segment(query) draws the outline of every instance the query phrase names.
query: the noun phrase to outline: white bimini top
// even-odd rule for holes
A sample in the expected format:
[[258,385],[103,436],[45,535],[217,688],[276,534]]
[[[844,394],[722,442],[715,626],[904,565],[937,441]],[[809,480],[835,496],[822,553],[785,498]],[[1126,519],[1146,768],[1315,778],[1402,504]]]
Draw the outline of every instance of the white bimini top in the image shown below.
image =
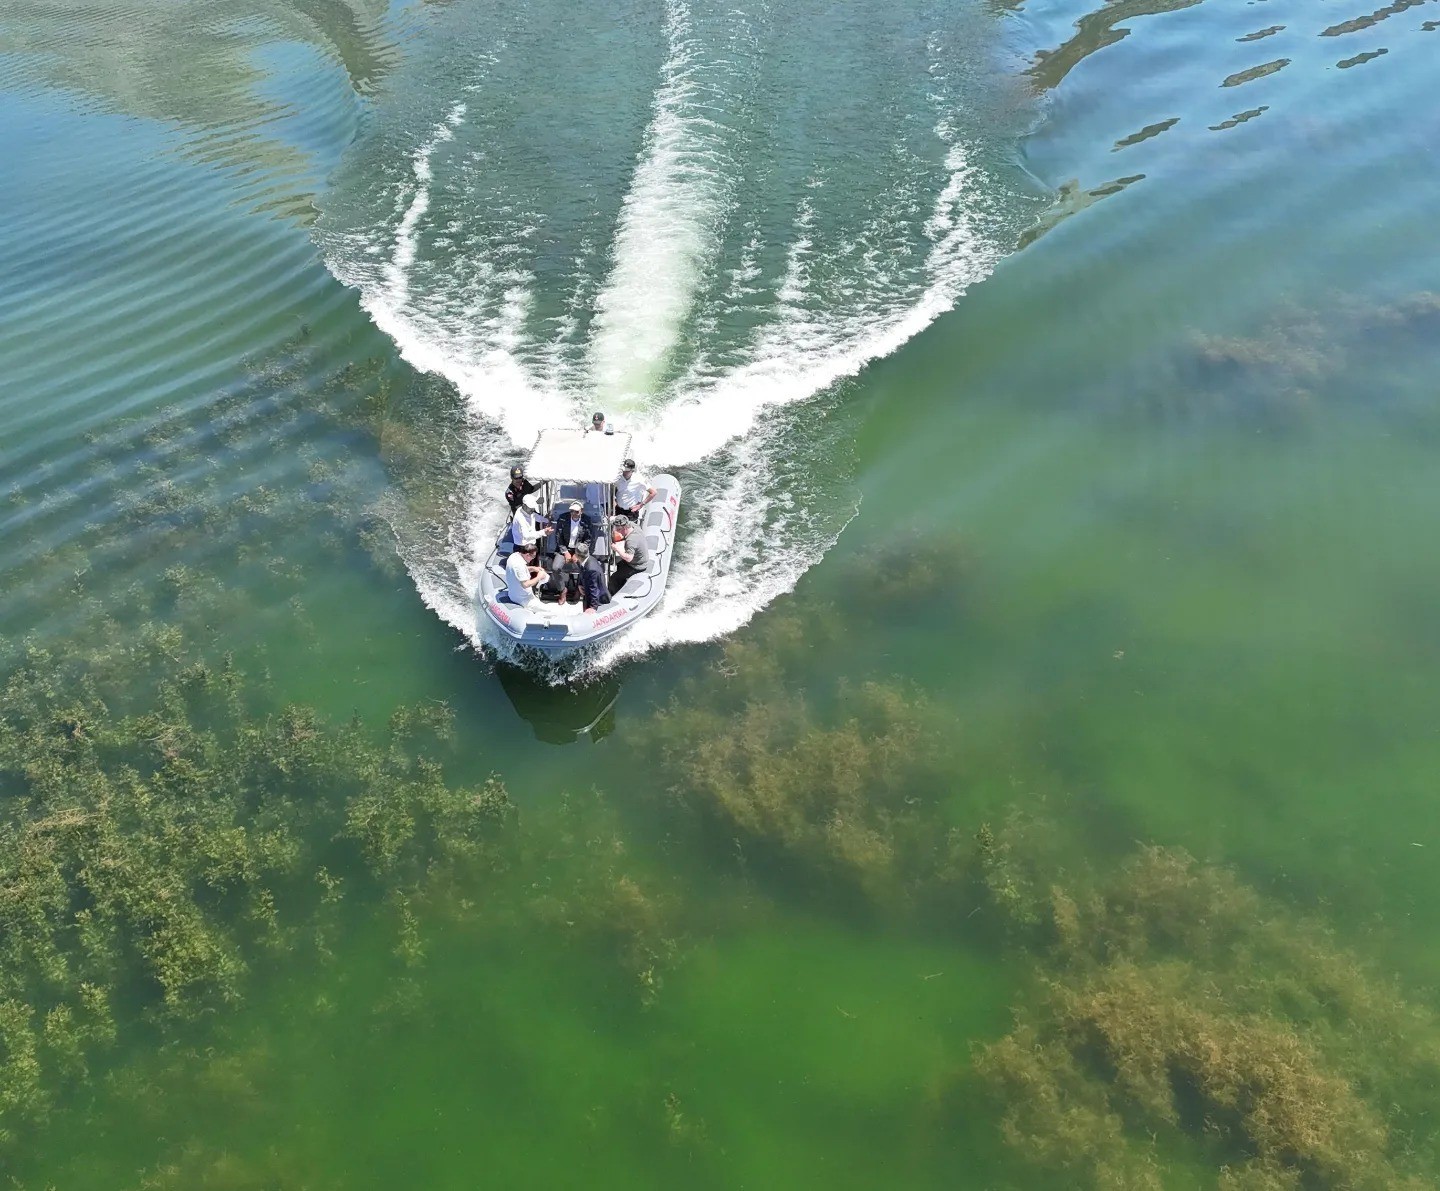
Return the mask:
[[618,474],[624,459],[629,455],[631,435],[621,433],[597,433],[585,430],[548,429],[541,432],[526,467],[526,476],[533,480],[551,480],[609,484]]

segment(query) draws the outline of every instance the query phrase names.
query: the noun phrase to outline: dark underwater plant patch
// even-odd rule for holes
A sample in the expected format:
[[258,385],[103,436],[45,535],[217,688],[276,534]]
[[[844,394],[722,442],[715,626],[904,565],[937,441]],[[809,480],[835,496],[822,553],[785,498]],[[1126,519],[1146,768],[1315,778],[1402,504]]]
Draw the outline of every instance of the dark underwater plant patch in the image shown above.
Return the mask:
[[1022,936],[1038,954],[1041,994],[1018,1012],[1014,1032],[980,1051],[973,1072],[1001,1116],[1003,1137],[1026,1163],[1084,1188],[1170,1186],[1167,1160],[1188,1151],[1215,1171],[1222,1188],[1426,1188],[1434,1160],[1432,1098],[1440,1076],[1440,1021],[1332,940],[1324,929],[1267,902],[1225,870],[1199,864],[1182,852],[1145,847],[1112,878],[1069,890],[1022,880],[993,902],[998,913],[1017,914]]
[[[358,907],[442,881],[465,866],[483,865],[513,814],[503,786],[452,789],[427,751],[450,730],[448,712],[434,706],[398,712],[380,740],[353,724],[336,729],[296,706],[269,714],[248,711],[241,677],[233,668],[182,659],[158,671],[134,670],[123,688],[109,683],[119,674],[33,650],[0,686],[0,1025],[0,1143],[13,1140],[17,1125],[43,1118],[64,1088],[84,1079],[92,1060],[119,1041],[238,1004],[255,976],[276,954],[321,956],[340,921],[342,898]],[[135,690],[137,672],[153,682],[148,699]]]

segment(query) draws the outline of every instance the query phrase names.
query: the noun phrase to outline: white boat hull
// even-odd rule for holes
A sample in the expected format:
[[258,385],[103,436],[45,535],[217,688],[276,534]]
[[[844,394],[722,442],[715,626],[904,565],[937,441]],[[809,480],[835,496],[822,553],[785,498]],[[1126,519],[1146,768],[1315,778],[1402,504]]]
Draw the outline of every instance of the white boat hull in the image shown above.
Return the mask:
[[663,597],[672,560],[682,490],[676,477],[664,473],[650,480],[657,496],[642,510],[641,525],[652,560],[645,574],[633,575],[609,603],[587,612],[574,602],[563,606],[534,599],[522,606],[509,602],[506,594],[505,563],[509,553],[508,541],[502,540],[488,557],[476,594],[478,610],[504,638],[549,655],[559,655],[597,644],[624,632],[654,609]]

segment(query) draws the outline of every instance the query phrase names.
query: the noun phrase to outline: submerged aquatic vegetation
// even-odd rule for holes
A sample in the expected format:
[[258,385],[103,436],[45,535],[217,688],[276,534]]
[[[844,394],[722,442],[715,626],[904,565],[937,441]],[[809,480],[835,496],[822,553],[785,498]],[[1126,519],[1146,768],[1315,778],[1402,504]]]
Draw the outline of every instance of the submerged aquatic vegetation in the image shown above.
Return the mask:
[[[1042,996],[1018,1012],[1015,1031],[982,1051],[974,1069],[1003,1115],[1003,1136],[1026,1161],[1085,1186],[1166,1186],[1167,1160],[1188,1149],[1223,1173],[1223,1187],[1420,1187],[1433,1157],[1432,1091],[1440,1077],[1440,1021],[1327,937],[1325,930],[1269,903],[1225,870],[1199,864],[1182,852],[1145,847],[1111,879],[1020,899],[1024,935],[1041,954]],[[997,897],[993,906],[1008,914],[1014,900]]]
[[[210,662],[175,623],[150,622],[96,650],[30,651],[0,679],[0,1024],[0,1164],[20,1187],[33,1170],[25,1154],[61,1162],[53,1137],[79,1132],[87,1111],[106,1124],[136,1118],[139,1137],[165,1138],[123,1159],[110,1185],[127,1186],[143,1165],[145,1186],[263,1186],[288,1181],[309,1169],[302,1143],[242,1156],[222,1152],[194,1134],[187,1104],[261,1132],[285,1132],[265,1089],[293,1078],[246,1024],[246,1004],[310,985],[288,1017],[318,1023],[344,1006],[366,1029],[409,1028],[434,1013],[430,984],[435,967],[489,952],[500,958],[545,939],[543,951],[577,956],[574,966],[615,975],[607,999],[622,1008],[653,1004],[675,952],[680,901],[632,856],[607,807],[597,798],[574,798],[524,832],[499,780],[460,786],[446,779],[443,764],[456,755],[451,711],[435,702],[400,708],[379,731],[356,720],[336,726],[305,707],[277,706],[267,685],[250,681],[228,657]],[[163,580],[173,599],[188,599],[197,579],[176,568]]]
[[[268,714],[248,710],[240,673],[227,664],[214,668],[187,652],[179,631],[159,631],[131,648],[127,667],[33,651],[4,677],[0,696],[0,936],[0,1140],[9,1140],[19,1122],[42,1117],[67,1083],[84,1078],[93,1057],[126,1036],[238,1004],[263,958],[278,952],[323,954],[325,933],[337,926],[341,897],[364,904],[397,889],[434,886],[468,865],[483,864],[512,815],[508,796],[496,781],[471,790],[450,788],[416,734],[448,730],[446,714],[434,707],[398,713],[387,738],[376,742],[356,724],[333,729],[308,710],[292,707]],[[334,874],[358,870],[369,877],[341,882]]]
[[561,947],[586,951],[600,969],[617,973],[622,997],[648,1007],[654,1004],[677,952],[684,907],[673,883],[663,882],[638,863],[613,811],[597,793],[567,796],[556,810],[538,816],[515,842],[511,863],[511,891],[499,897],[510,909],[511,921],[526,933],[538,931]]
[[859,888],[876,900],[891,900],[907,882],[930,867],[924,856],[934,847],[921,826],[938,793],[937,751],[928,737],[937,729],[926,702],[897,686],[871,682],[839,688],[833,707],[820,712],[796,690],[777,702],[748,702],[737,711],[678,700],[657,715],[654,729],[674,806],[697,818],[702,826],[736,842],[750,860],[790,860],[809,875]]
[[[155,619],[218,635],[232,622],[246,624],[257,610],[299,597],[321,566],[352,560],[368,549],[373,565],[394,567],[394,547],[377,528],[384,483],[371,451],[354,450],[356,438],[375,429],[366,419],[367,401],[386,380],[373,366],[345,379],[314,380],[314,347],[303,334],[276,348],[268,359],[248,362],[243,380],[196,408],[184,404],[150,409],[112,422],[82,447],[32,475],[28,489],[14,488],[10,500],[29,506],[0,540],[9,560],[6,604],[0,611],[0,659],[9,665],[19,654],[15,644],[40,627],[109,648],[139,626]],[[286,443],[291,474],[277,473],[274,447]]]
[[965,732],[920,697],[887,682],[804,686],[794,676],[810,620],[800,608],[743,634],[646,725],[646,741],[659,745],[670,824],[699,825],[692,842],[715,867],[760,876],[775,895],[834,905],[901,908],[909,927],[1034,964],[1031,994],[1018,1000],[1012,1032],[981,1048],[944,1089],[939,1102],[962,1110],[965,1129],[992,1120],[1018,1161],[1055,1186],[1157,1188],[1205,1181],[1229,1190],[1422,1187],[1438,1168],[1432,1090],[1440,1084],[1440,1022],[1428,1006],[1337,943],[1325,927],[1272,900],[1225,868],[1198,862],[1181,850],[1144,846],[1127,856],[1108,855],[1074,805],[1035,768],[1010,791],[1011,811],[979,824],[986,795],[967,789]]
[[[1396,360],[1409,359],[1433,343],[1440,324],[1440,296],[1423,291],[1378,304],[1348,294],[1305,306],[1283,306],[1252,334],[1236,336],[1194,334],[1173,362],[1180,400],[1163,400],[1166,412],[1190,418],[1222,417],[1291,429],[1327,408],[1362,407],[1388,417],[1433,424],[1429,405],[1416,406],[1413,383],[1394,372]],[[1396,352],[1397,343],[1407,344],[1407,352]]]
[[[1043,808],[1051,781],[1042,762],[1013,758],[1012,741],[975,732],[942,706],[895,677],[838,678],[826,685],[813,680],[814,653],[830,648],[835,617],[830,605],[795,601],[719,647],[710,669],[687,682],[642,726],[636,738],[658,753],[659,801],[665,827],[719,867],[770,880],[779,888],[935,920],[941,929],[968,937],[990,922],[971,917],[1001,882],[995,863],[1004,846],[990,853],[973,838],[983,808],[1023,799]],[[1007,785],[973,788],[968,774],[993,762],[992,749],[1011,766]],[[865,554],[863,562],[897,572],[899,555],[913,562],[902,541]],[[969,566],[961,562],[944,573],[960,587]]]

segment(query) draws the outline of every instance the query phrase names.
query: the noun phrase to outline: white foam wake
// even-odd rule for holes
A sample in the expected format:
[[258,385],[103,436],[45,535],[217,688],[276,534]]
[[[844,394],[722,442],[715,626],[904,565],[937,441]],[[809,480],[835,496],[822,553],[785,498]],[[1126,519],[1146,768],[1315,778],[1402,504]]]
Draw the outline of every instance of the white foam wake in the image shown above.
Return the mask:
[[[972,164],[970,147],[951,122],[955,102],[939,69],[931,69],[934,130],[944,154],[943,177],[925,181],[924,224],[881,210],[840,244],[816,211],[823,187],[845,183],[816,175],[795,207],[777,276],[762,279],[766,248],[757,222],[744,225],[738,263],[709,291],[737,189],[721,111],[728,96],[707,73],[723,55],[700,43],[683,0],[671,0],[667,10],[667,52],[635,169],[617,219],[603,283],[574,275],[564,310],[550,317],[548,340],[527,319],[536,302],[535,279],[514,247],[497,240],[457,261],[425,247],[454,223],[433,214],[437,156],[466,122],[467,105],[456,103],[414,151],[392,235],[381,245],[362,236],[331,260],[337,276],[360,289],[363,306],[413,367],[447,377],[464,397],[469,412],[456,507],[422,550],[407,550],[401,529],[402,552],[424,602],[476,644],[506,650],[477,614],[472,593],[505,514],[498,497],[508,464],[545,426],[579,424],[596,403],[635,431],[642,464],[670,469],[705,463],[710,480],[697,491],[688,481],[682,533],[664,605],[589,662],[597,668],[662,645],[706,640],[733,631],[794,584],[833,543],[848,518],[844,509],[803,540],[771,532],[784,489],[775,466],[785,452],[772,411],[807,400],[897,349],[952,307],[967,288],[991,273],[1003,250],[985,194],[992,178]],[[723,324],[731,308],[771,294],[738,358],[731,343],[724,366],[710,366],[703,342],[677,377],[670,370],[681,340]],[[568,350],[583,321],[582,300],[594,310],[584,354]],[[835,259],[853,260],[855,275],[835,285]],[[910,264],[909,243],[919,236],[924,254]]]
[[[409,179],[402,197],[403,209],[384,263],[376,267],[377,248],[362,233],[345,251],[328,253],[330,267],[339,280],[360,290],[360,303],[377,327],[391,337],[403,358],[418,370],[445,376],[463,393],[478,419],[501,426],[512,443],[529,444],[543,427],[569,420],[570,403],[550,387],[539,384],[518,355],[531,298],[530,277],[522,270],[502,268],[487,260],[472,261],[473,271],[458,293],[451,292],[450,276],[421,260],[421,232],[432,204],[435,155],[466,121],[467,105],[458,101],[412,154]],[[457,300],[464,303],[467,319],[458,325],[453,316]]]
[[618,411],[635,411],[653,391],[718,245],[717,224],[722,220],[729,196],[722,127],[707,113],[726,98],[705,85],[702,49],[693,41],[688,8],[678,0],[667,4],[668,53],[641,155],[619,217],[609,278],[598,296],[590,352],[594,391],[599,404]]

